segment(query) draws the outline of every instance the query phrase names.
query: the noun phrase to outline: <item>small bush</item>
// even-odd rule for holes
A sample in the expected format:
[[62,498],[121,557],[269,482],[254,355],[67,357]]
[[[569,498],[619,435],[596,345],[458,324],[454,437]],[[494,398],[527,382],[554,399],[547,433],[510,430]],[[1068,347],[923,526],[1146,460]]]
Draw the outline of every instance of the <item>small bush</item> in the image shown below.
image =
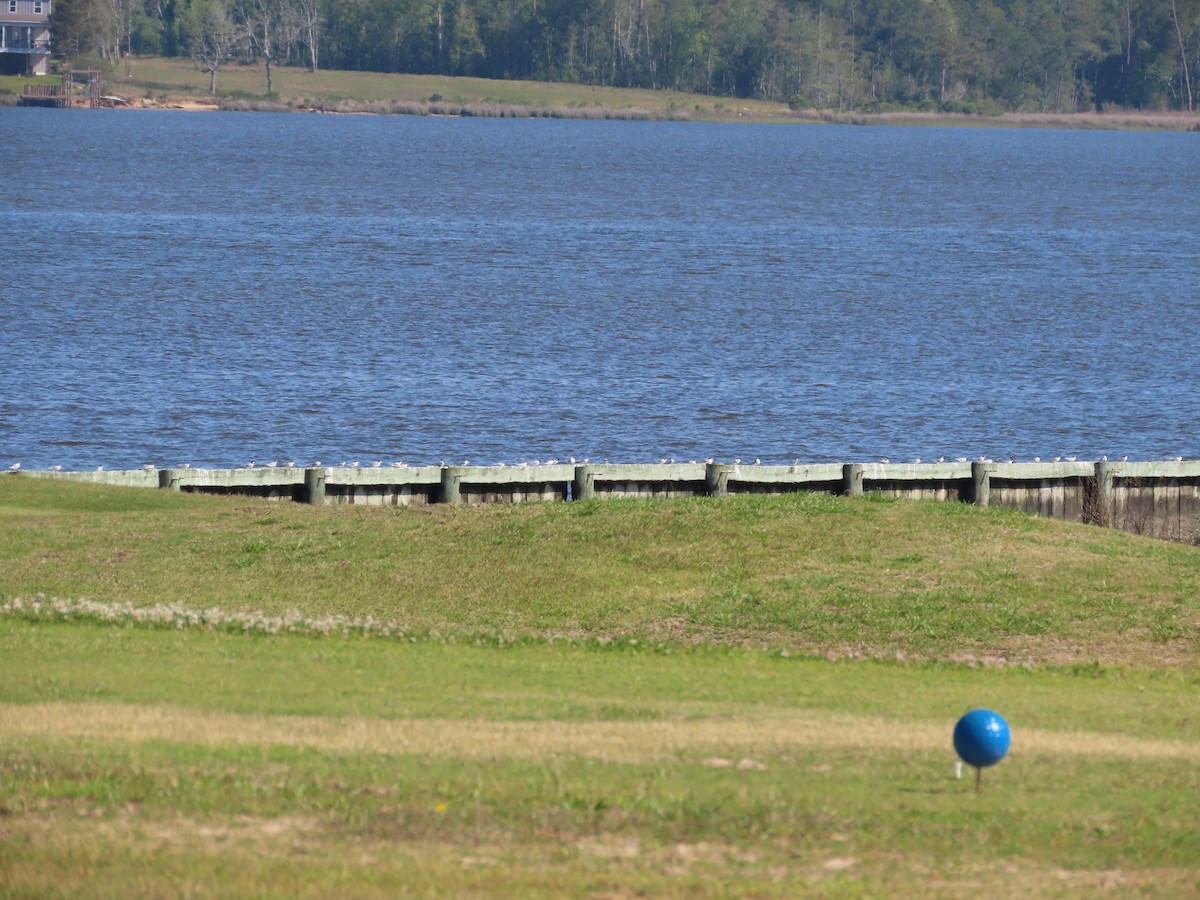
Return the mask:
[[258,99],[235,99],[224,99],[220,104],[221,110],[240,112],[282,112],[289,111],[289,105],[284,103]]

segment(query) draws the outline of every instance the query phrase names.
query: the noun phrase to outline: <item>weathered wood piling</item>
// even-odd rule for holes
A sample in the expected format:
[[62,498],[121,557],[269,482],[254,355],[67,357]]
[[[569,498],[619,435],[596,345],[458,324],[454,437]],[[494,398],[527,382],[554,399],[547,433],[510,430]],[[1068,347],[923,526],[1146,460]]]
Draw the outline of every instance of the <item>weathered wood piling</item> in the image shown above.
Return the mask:
[[1200,461],[1129,462],[1125,461],[982,462],[802,464],[780,466],[725,463],[645,464],[571,464],[503,466],[179,468],[89,472],[19,471],[18,477],[58,478],[130,487],[151,487],[184,492],[246,495],[316,504],[419,505],[442,503],[463,505],[640,498],[723,497],[737,494],[806,491],[849,496],[877,493],[898,498],[967,502],[977,505],[1014,508],[1040,516],[1083,521],[1184,540],[1200,533]]

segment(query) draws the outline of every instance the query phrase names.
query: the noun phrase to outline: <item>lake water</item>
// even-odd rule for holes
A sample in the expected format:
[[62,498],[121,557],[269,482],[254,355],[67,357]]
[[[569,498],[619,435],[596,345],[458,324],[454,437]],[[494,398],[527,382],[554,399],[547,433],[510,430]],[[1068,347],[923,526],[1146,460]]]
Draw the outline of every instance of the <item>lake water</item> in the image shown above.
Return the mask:
[[0,216],[7,273],[0,286],[0,466],[238,465],[255,459],[513,462],[550,456],[635,461],[750,458],[771,462],[970,457],[1200,456],[1200,136],[1195,134],[132,112],[76,112],[0,108]]

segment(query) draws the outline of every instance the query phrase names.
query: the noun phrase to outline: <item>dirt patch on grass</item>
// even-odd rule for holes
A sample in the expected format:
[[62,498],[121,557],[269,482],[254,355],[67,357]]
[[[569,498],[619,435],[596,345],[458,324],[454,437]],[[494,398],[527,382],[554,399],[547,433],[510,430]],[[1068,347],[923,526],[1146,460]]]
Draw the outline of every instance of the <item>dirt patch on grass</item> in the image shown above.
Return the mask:
[[106,809],[81,807],[77,814],[65,816],[59,813],[42,811],[20,815],[8,837],[21,835],[41,845],[55,843],[118,846],[133,844],[173,850],[200,851],[206,853],[237,853],[263,856],[285,854],[300,846],[316,845],[325,838],[325,830],[318,818],[302,816],[260,817],[247,815],[219,816],[207,819],[178,816],[160,820],[143,817],[136,804],[111,812]]
[[180,818],[159,822],[141,823],[137,826],[144,836],[154,842],[180,847],[200,845],[208,850],[234,846],[242,850],[251,849],[260,852],[267,847],[309,838],[319,832],[319,823],[313,818],[293,816],[273,818],[261,818],[242,815],[214,822],[206,822]]
[[1127,666],[1143,669],[1187,668],[1195,666],[1197,641],[1194,637],[1178,638],[1156,642],[1148,639],[1148,629],[1131,629],[1120,642],[1110,637],[1102,637],[1071,640],[1055,636],[1043,637],[1015,637],[987,645],[987,651],[1011,663],[1039,666],[1067,666],[1094,662],[1109,666]]
[[932,879],[930,885],[933,893],[940,896],[966,896],[987,895],[1004,897],[1069,896],[1112,896],[1116,897],[1141,896],[1191,896],[1200,872],[1194,869],[1159,868],[1131,871],[1119,869],[1067,869],[1059,867],[1043,867],[1026,860],[982,866],[966,875]]

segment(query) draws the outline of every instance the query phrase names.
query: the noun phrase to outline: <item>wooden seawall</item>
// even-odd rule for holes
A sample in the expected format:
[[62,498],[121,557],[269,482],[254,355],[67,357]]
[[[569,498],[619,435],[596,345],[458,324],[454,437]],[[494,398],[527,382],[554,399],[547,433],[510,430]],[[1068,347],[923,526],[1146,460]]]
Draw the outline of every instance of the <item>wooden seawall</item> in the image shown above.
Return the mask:
[[1010,507],[1041,516],[1090,522],[1173,539],[1193,540],[1200,531],[1200,461],[1132,462],[960,462],[913,464],[864,463],[775,466],[726,464],[562,464],[537,466],[313,467],[269,467],[226,469],[179,468],[102,472],[20,471],[17,476],[51,478],[202,493],[247,495],[319,504],[405,505],[506,503],[655,497],[662,498],[809,491],[852,496],[874,493],[900,498],[966,502],[982,506]]

